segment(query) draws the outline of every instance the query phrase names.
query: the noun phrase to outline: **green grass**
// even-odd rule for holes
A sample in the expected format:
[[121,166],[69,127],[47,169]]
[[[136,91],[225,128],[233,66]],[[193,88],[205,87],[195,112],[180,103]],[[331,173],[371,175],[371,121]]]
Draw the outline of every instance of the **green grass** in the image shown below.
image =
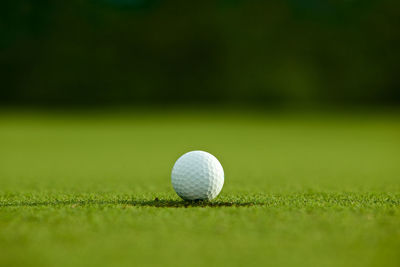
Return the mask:
[[[135,266],[208,266],[223,265],[232,266],[255,265],[286,266],[400,266],[400,128],[399,113],[319,114],[291,114],[181,111],[92,113],[88,114],[80,113],[10,112],[2,111],[0,115],[0,266],[113,266],[118,265]],[[175,195],[170,184],[170,172],[174,162],[182,153],[196,149],[206,150],[219,158],[225,170],[225,185],[219,197],[212,202],[183,202]]]

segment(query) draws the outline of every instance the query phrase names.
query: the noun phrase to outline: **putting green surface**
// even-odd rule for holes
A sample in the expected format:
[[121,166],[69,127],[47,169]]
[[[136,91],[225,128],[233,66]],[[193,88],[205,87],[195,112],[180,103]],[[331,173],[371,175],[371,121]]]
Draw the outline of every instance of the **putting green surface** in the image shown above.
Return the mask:
[[[399,113],[319,114],[297,114],[179,111],[74,113],[22,112],[0,111],[0,266],[7,266],[144,266],[222,266],[264,265],[277,266],[400,266],[400,126]],[[205,150],[215,155],[223,165],[225,172],[225,185],[219,197],[211,202],[190,203],[181,201],[175,194],[170,184],[170,171],[176,159],[189,150]]]

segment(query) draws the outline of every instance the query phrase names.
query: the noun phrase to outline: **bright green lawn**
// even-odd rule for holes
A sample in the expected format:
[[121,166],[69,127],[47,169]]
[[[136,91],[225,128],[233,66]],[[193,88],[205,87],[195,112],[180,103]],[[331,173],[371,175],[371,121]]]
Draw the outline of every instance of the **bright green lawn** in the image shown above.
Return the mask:
[[[222,266],[266,265],[275,266],[400,266],[400,126],[399,113],[319,114],[296,114],[225,112],[164,111],[142,112],[84,113],[4,112],[0,113],[0,266],[111,266],[120,265]],[[221,196],[209,203],[186,203],[179,200],[170,186],[170,172],[174,162],[181,154],[194,149],[206,150],[219,158],[225,170],[225,183]]]

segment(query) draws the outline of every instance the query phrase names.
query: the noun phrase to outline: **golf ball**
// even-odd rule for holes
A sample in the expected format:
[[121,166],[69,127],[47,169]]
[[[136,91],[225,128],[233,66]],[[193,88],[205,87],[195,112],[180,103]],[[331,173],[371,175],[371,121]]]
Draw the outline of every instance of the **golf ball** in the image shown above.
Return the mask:
[[180,197],[186,200],[213,200],[220,192],[224,183],[224,171],[219,161],[212,154],[202,151],[191,151],[181,156],[176,162],[172,170],[171,179],[173,188]]

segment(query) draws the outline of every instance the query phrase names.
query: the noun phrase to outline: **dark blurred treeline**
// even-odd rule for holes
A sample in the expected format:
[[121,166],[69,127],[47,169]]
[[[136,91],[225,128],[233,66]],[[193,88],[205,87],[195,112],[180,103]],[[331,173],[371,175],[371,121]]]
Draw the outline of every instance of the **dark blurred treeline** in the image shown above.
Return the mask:
[[209,103],[235,103],[269,105],[292,103],[369,104],[400,104],[400,80],[399,73],[400,51],[400,1],[378,0],[344,0],[332,1],[310,0],[232,1],[92,0],[47,1],[43,0],[0,1],[0,99],[3,104],[66,105],[84,104]]

